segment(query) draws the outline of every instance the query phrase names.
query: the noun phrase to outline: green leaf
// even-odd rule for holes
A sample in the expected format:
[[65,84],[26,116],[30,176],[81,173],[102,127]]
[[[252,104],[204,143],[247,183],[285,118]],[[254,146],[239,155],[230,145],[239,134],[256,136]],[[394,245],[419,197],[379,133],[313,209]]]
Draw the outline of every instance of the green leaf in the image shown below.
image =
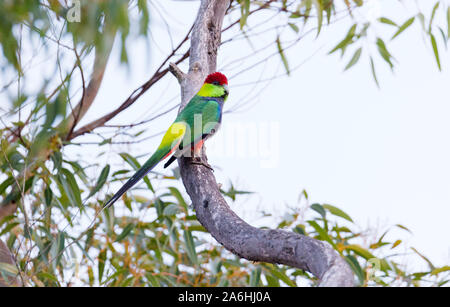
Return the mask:
[[435,267],[430,260],[418,251],[413,247],[411,247],[411,251],[412,250],[424,260],[429,266],[430,270],[432,270],[432,271],[436,269]]
[[59,285],[59,283],[58,278],[54,275],[50,273],[46,272],[39,272],[38,275],[39,278],[43,280],[47,279],[48,281],[52,281]]
[[347,220],[351,222],[353,222],[353,221],[350,216],[340,209],[334,206],[328,204],[324,204],[323,207],[324,208],[327,210],[332,214],[336,216],[338,216]]
[[4,182],[3,180],[2,184],[0,184],[0,194],[3,194],[7,188],[15,182],[15,181],[14,177],[8,177]]
[[379,89],[380,87],[377,76],[375,67],[374,62],[372,57],[370,55],[370,62],[372,75],[376,84]]
[[49,185],[48,185],[44,191],[44,195],[45,201],[46,206],[49,207],[51,206],[51,204],[53,197],[53,193]]
[[348,255],[344,258],[350,266],[352,270],[358,278],[359,281],[361,285],[364,283],[365,279],[365,274],[356,258],[355,257],[351,255]]
[[65,248],[65,232],[63,231],[58,234],[57,243],[57,252],[55,261],[55,265],[58,265],[61,261]]
[[402,240],[396,240],[392,245],[391,249],[393,249],[402,243]]
[[423,13],[418,13],[417,16],[418,17],[422,27],[423,31],[426,32],[425,23],[425,15],[424,17]]
[[277,48],[280,55],[281,59],[286,71],[287,75],[290,75],[290,71],[287,59],[284,52],[282,47],[281,44],[279,37],[277,37],[276,42]]
[[264,267],[275,277],[283,282],[287,285],[291,287],[297,287],[296,283],[291,280],[285,273],[278,269],[279,268],[275,265],[265,265]]
[[336,247],[336,246],[334,242],[333,242],[331,238],[328,234],[323,228],[319,226],[317,222],[313,221],[307,221],[315,230],[318,234],[320,238],[321,239],[326,241],[331,244],[335,249]]
[[163,215],[168,216],[173,216],[180,212],[180,209],[178,205],[174,204],[169,204],[169,205],[165,207],[163,211]]
[[6,227],[0,232],[0,236],[1,236],[7,233],[15,227],[21,223],[15,222],[12,223],[8,223]]
[[94,283],[94,272],[92,268],[92,266],[88,266],[87,271],[89,283],[89,286],[93,287]]
[[280,287],[280,284],[277,278],[275,278],[271,275],[265,275],[267,282],[267,286],[270,287]]
[[326,212],[324,208],[320,204],[316,203],[310,206],[311,209],[319,213],[322,217],[323,218],[325,218],[326,214]]
[[192,232],[195,231],[196,231],[202,232],[209,233],[203,226],[199,225],[192,225],[188,227],[188,230]]
[[406,231],[410,233],[412,233],[411,230],[404,226],[400,224],[396,224],[395,226]]
[[102,249],[104,250],[100,251],[98,258],[98,276],[100,284],[102,282],[102,278],[104,273],[104,270],[106,262],[106,254],[107,250],[106,249]]
[[436,60],[439,69],[441,72],[441,66],[439,53],[435,37],[434,36],[431,32],[430,35],[430,37],[433,50]]
[[250,0],[242,0],[240,1],[241,7],[241,14],[240,23],[240,27],[242,30],[246,22],[249,15],[250,7]]
[[450,39],[450,5],[447,9],[447,28],[448,26],[447,31],[447,38]]
[[379,22],[390,25],[397,27],[399,26],[393,21],[385,17],[380,17],[378,20]]
[[173,187],[169,187],[169,189],[171,193],[177,200],[180,206],[182,206],[186,211],[188,210],[188,206],[179,190],[177,188]]
[[376,45],[377,43],[378,50],[382,58],[390,65],[391,69],[393,68],[393,64],[391,60],[392,56],[387,49],[385,44],[383,40],[381,38],[377,38]]
[[198,263],[198,259],[197,254],[195,248],[195,246],[191,232],[188,230],[184,230],[184,238],[186,247],[186,251],[189,258],[193,264],[197,265]]
[[75,205],[76,205],[81,208],[82,203],[81,198],[81,194],[77,183],[74,176],[73,175],[70,171],[64,168],[61,168],[59,176],[58,174],[58,179],[59,179],[67,196],[74,206]]
[[[141,167],[141,166],[137,160],[137,159],[133,157],[127,153],[120,153],[120,156],[131,166],[132,166],[135,171],[139,170]],[[146,175],[143,179],[147,186],[153,193],[155,192],[153,187],[148,177]]]
[[448,40],[446,34],[445,34],[443,29],[440,27],[438,28],[440,33],[441,33],[442,38],[445,45],[446,50],[448,50]]
[[136,226],[132,223],[128,223],[123,229],[121,234],[116,238],[115,242],[119,242],[126,238],[134,228]]
[[257,287],[260,285],[261,281],[261,267],[257,267],[257,268],[252,270],[250,277],[249,284],[250,287]]
[[347,65],[344,70],[348,70],[350,68],[358,62],[361,56],[362,50],[361,46],[359,49],[357,49],[350,61]]
[[305,235],[304,225],[303,227],[303,225],[299,225],[297,226],[292,230],[295,232],[301,235]]
[[429,23],[428,31],[430,34],[432,30],[432,26],[436,12],[440,4],[440,2],[437,2],[433,8]]
[[401,25],[397,31],[393,36],[391,39],[392,40],[402,33],[404,31],[411,25],[412,25],[415,19],[415,17],[411,17],[411,18],[406,21],[406,22]]
[[141,165],[140,164],[137,160],[137,159],[131,156],[130,154],[126,153],[122,153],[118,154],[123,158],[123,160],[127,162],[134,170],[136,170],[140,169]]
[[102,170],[99,177],[98,177],[96,185],[94,186],[89,195],[88,198],[90,197],[99,191],[105,183],[108,177],[110,170],[110,166],[108,163]]
[[137,4],[139,9],[139,11],[142,15],[141,19],[140,20],[140,33],[144,35],[147,35],[149,22],[150,17],[149,16],[149,12],[146,0],[138,0]]
[[297,25],[293,23],[288,23],[288,24],[292,30],[296,33],[300,32],[299,31],[299,29]]
[[344,246],[344,249],[348,250],[352,250],[356,254],[362,257],[367,260],[376,259],[378,258],[376,257],[366,249],[357,244],[353,244],[351,245]]
[[316,38],[319,35],[322,27],[323,21],[323,9],[321,1],[317,0],[313,0],[313,3],[315,7],[317,12],[317,16],[318,26],[317,34]]
[[432,270],[430,274],[433,275],[438,275],[438,274],[443,272],[450,271],[450,266],[442,266],[444,267],[433,269],[435,270]]
[[329,53],[330,54],[331,54],[340,49],[341,49],[341,56],[343,56],[347,47],[352,44],[354,43],[353,39],[355,35],[356,27],[357,29],[357,24],[354,24],[348,31],[344,39],[337,44]]
[[224,191],[223,189],[220,189],[221,193],[229,197],[234,201],[236,200],[236,196],[239,195],[253,194],[255,192],[248,191],[236,190],[233,185],[234,184],[230,183],[230,187],[228,191]]

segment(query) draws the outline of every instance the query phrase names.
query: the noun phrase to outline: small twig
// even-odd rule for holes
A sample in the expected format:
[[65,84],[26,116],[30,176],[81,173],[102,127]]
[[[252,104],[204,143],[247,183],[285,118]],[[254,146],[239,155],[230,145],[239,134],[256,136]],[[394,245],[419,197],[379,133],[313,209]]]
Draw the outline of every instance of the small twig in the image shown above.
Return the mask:
[[170,63],[169,66],[169,70],[177,79],[179,83],[182,83],[186,78],[186,74],[182,71],[181,70],[176,64],[172,63]]

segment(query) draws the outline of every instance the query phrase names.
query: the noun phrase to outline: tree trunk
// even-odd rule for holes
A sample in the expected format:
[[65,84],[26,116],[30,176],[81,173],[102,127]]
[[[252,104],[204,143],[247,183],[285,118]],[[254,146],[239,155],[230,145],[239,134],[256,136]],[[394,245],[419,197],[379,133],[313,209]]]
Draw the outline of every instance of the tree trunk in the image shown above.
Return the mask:
[[[190,158],[185,157],[179,159],[181,176],[187,192],[191,199],[199,221],[219,243],[238,256],[250,260],[289,265],[310,272],[320,280],[319,286],[353,286],[353,273],[344,259],[327,243],[288,231],[280,230],[265,230],[253,227],[238,217],[230,208],[221,194],[213,174],[208,168],[190,163]],[[214,72],[216,68],[217,51],[220,44],[221,31],[223,18],[231,2],[222,0],[202,0],[196,21],[193,28],[191,39],[189,72],[185,74],[172,63],[169,68],[177,78],[181,86],[181,110],[200,88],[207,74]],[[204,151],[202,159],[207,160]]]

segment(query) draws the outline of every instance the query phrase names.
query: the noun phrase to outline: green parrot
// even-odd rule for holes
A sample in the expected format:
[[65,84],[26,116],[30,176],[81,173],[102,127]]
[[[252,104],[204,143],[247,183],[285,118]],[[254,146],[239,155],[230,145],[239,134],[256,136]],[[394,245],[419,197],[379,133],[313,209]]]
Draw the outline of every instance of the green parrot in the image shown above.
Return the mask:
[[[108,208],[115,202],[128,190],[151,171],[158,163],[173,154],[164,167],[164,169],[179,157],[190,155],[193,151],[194,157],[198,157],[205,140],[215,133],[219,127],[221,122],[223,105],[229,95],[227,77],[218,71],[207,76],[199,92],[195,95],[178,115],[174,122],[169,128],[165,134],[159,146],[154,153],[145,163],[119,190],[103,207]],[[194,164],[200,164],[210,168],[210,166],[201,162],[197,162],[193,161]]]

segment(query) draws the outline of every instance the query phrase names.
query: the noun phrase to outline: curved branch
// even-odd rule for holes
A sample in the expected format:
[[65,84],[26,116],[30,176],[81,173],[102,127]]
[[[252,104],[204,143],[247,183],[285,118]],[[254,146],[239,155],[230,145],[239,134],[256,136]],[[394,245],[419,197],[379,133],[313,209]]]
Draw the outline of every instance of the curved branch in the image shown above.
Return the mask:
[[[208,169],[199,165],[190,163],[190,158],[185,157],[178,159],[180,167],[181,176],[187,192],[191,199],[199,221],[219,243],[238,256],[249,260],[283,264],[299,268],[311,273],[321,280],[319,286],[353,286],[353,274],[345,260],[330,246],[324,242],[292,232],[281,230],[270,230],[255,228],[238,217],[230,208],[221,194],[213,173]],[[173,63],[169,69],[178,79],[181,86],[182,99],[181,110],[198,90],[207,74],[215,71],[217,50],[220,43],[220,36],[223,17],[231,1],[215,0],[202,0],[197,18],[192,33],[190,53],[190,68],[187,74],[182,73]],[[203,151],[203,158],[206,162],[206,156]]]
[[84,79],[80,59],[76,53],[79,67],[83,80],[83,94],[78,104],[72,111],[70,115],[66,121],[62,123],[68,131],[68,132],[65,138],[70,140],[74,129],[77,124],[84,116],[92,105],[97,95],[103,79],[109,57],[113,47],[116,30],[105,25],[105,32],[108,36],[104,48],[96,48],[93,70],[90,82],[86,88],[84,85]]

